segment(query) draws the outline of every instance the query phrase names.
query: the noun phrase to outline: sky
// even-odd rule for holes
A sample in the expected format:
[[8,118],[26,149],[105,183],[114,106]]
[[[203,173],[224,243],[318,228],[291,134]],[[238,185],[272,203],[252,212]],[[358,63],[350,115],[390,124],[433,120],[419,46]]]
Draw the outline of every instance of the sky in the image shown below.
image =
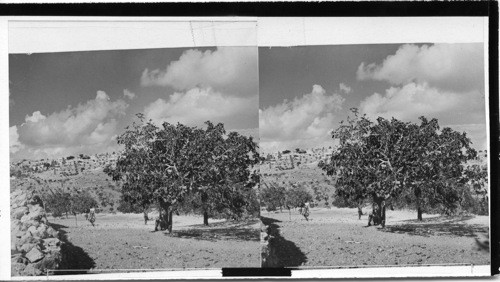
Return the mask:
[[255,136],[258,130],[258,52],[257,47],[222,47],[218,48],[181,48],[103,51],[26,54],[9,54],[9,116],[10,156],[11,160],[24,159],[57,158],[77,154],[94,154],[118,150],[116,137],[122,133],[125,127],[135,121],[137,113],[142,113],[158,125],[164,122],[175,123],[179,122],[191,126],[203,126],[204,121],[223,122],[227,130]]
[[373,120],[380,116],[386,118],[395,118],[405,121],[418,122],[418,117],[437,118],[441,127],[450,127],[455,130],[466,133],[473,143],[473,147],[479,150],[486,150],[486,123],[484,87],[484,57],[483,44],[441,44],[424,43],[420,44],[402,44],[350,45],[259,48],[259,123],[260,145],[263,152],[274,152],[278,150],[330,146],[334,144],[330,134],[331,130],[338,127],[340,121],[346,119],[352,107]]

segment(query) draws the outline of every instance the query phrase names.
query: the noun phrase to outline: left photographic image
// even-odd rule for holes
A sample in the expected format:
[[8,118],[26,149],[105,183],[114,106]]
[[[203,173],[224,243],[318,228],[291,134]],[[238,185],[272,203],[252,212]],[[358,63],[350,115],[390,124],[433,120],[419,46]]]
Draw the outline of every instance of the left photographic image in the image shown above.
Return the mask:
[[11,247],[12,276],[59,274],[82,274],[142,270],[206,269],[228,267],[259,267],[261,263],[259,205],[257,198],[259,151],[258,144],[259,108],[258,47],[197,47],[41,53],[10,53],[9,58],[9,104]]

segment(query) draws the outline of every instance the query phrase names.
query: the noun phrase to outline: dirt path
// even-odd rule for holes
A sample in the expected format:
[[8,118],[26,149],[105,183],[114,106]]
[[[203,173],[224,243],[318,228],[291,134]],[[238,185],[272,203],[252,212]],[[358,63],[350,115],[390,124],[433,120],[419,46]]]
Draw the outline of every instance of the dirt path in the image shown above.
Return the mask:
[[439,264],[461,263],[489,264],[489,252],[478,250],[474,238],[476,233],[488,233],[488,216],[468,217],[444,217],[424,215],[424,222],[419,222],[413,219],[417,216],[414,212],[402,211],[387,211],[387,225],[385,229],[373,226],[367,228],[367,215],[363,216],[361,220],[358,220],[357,209],[333,209],[311,209],[311,221],[307,221],[296,211],[292,211],[291,221],[288,212],[278,213],[262,213],[264,222],[279,230],[279,236],[278,241],[281,245],[278,253],[286,266],[341,266],[384,265]]
[[170,236],[164,232],[152,232],[155,223],[151,221],[145,226],[142,215],[126,214],[98,214],[96,220],[96,227],[92,226],[79,215],[77,226],[73,216],[66,219],[49,219],[67,238],[68,243],[66,252],[73,268],[94,269],[162,269],[193,268],[250,267],[256,267],[260,266],[259,234],[260,222],[256,220],[243,223],[233,223],[220,220],[211,220],[208,227],[202,226],[202,217],[186,216],[174,216],[174,234]]

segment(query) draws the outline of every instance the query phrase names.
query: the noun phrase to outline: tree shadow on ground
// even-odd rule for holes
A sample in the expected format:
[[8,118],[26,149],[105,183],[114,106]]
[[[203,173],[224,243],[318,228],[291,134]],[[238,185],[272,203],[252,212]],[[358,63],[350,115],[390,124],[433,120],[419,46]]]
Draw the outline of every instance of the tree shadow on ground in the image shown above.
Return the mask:
[[86,274],[88,274],[90,269],[95,268],[95,263],[93,259],[80,247],[73,245],[68,239],[67,233],[64,229],[69,227],[62,225],[53,223],[49,223],[50,226],[59,232],[59,238],[62,242],[61,247],[61,263],[59,269],[53,273],[59,275]]
[[254,220],[250,220],[239,222],[224,222],[214,223],[207,226],[202,224],[190,225],[192,228],[181,230],[175,230],[168,236],[181,238],[190,239],[210,241],[214,242],[220,240],[252,241],[258,242],[260,240],[259,235],[259,230],[251,226],[258,222],[258,218]]
[[299,266],[306,262],[307,262],[307,258],[303,252],[298,248],[294,242],[287,240],[280,235],[280,227],[276,223],[282,221],[274,219],[261,216],[261,220],[264,225],[268,226],[267,231],[268,235],[272,237],[269,240],[271,254],[270,255],[272,261],[263,265],[263,267],[290,267]]
[[404,224],[388,225],[384,228],[378,229],[381,231],[395,233],[403,233],[412,235],[428,237],[433,236],[447,236],[470,237],[476,237],[477,233],[488,233],[488,227],[480,224],[468,224],[464,222],[475,217],[473,216],[439,216],[441,217],[426,218],[421,221],[417,220],[403,220]]

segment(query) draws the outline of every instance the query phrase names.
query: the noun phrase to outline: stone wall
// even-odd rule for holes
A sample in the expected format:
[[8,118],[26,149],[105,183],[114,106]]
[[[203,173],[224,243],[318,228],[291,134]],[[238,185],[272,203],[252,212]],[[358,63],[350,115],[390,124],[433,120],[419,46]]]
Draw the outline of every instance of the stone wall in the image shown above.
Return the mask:
[[58,231],[49,226],[42,203],[39,196],[32,191],[24,190],[19,189],[11,193],[10,205],[11,205],[11,265],[12,276],[30,276],[46,274],[47,270],[58,268],[61,262],[61,243]]
[[276,253],[276,246],[273,245],[274,236],[270,235],[268,229],[271,227],[268,225],[261,224],[261,267],[279,267],[279,259]]

